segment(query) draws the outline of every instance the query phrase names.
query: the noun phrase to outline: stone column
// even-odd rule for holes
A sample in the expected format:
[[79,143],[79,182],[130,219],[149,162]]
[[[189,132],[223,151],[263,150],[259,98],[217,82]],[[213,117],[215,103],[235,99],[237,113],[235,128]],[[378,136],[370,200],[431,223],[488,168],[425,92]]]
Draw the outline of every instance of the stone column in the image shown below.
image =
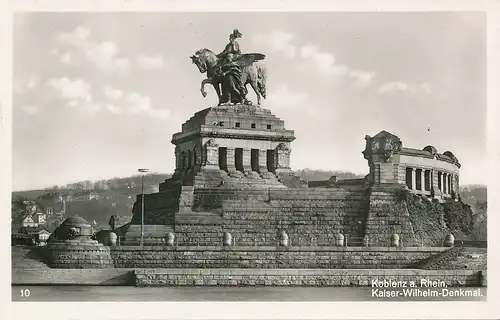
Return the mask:
[[412,172],[411,170],[412,180],[412,188],[411,188],[412,190],[416,190],[416,170],[415,168],[411,168]]
[[235,149],[233,148],[227,148],[227,168],[229,173],[231,173],[236,172],[235,161]]
[[204,149],[204,155],[203,160],[202,167],[208,169],[219,169],[219,146],[215,143],[213,139],[211,139],[205,144]]
[[444,194],[448,193],[448,189],[446,187],[446,178],[447,174],[443,172],[441,175],[442,180],[441,184],[443,191]]
[[459,190],[458,179],[458,175],[454,175],[453,186],[454,190],[456,195],[458,196]]
[[425,169],[421,169],[421,191],[424,192],[425,190]]
[[268,172],[267,167],[267,150],[259,150],[259,171],[262,175],[262,173],[266,173]]
[[275,150],[275,158],[276,174],[280,173],[281,172],[285,172],[290,170],[290,158],[291,150],[284,143],[280,143]]
[[446,192],[447,194],[451,194],[450,185],[450,175],[448,172],[446,175]]
[[431,174],[431,179],[430,186],[431,184],[431,189],[434,189],[434,193],[438,192],[437,174],[437,172],[435,170],[431,169],[430,176]]
[[453,175],[450,174],[448,177],[448,181],[449,191],[450,195],[453,191],[454,190],[453,187],[452,181]]
[[248,149],[244,148],[242,158],[243,156],[243,170],[245,173],[249,173],[252,172],[251,161],[251,149]]

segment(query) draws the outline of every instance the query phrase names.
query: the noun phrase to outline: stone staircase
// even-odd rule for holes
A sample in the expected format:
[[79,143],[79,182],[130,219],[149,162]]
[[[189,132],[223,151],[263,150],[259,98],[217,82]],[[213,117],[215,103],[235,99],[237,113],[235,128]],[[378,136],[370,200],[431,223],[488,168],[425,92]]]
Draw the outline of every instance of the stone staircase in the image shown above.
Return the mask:
[[433,257],[426,261],[422,261],[417,267],[421,269],[432,270],[487,270],[487,253],[486,248],[455,247],[454,247],[438,255]]

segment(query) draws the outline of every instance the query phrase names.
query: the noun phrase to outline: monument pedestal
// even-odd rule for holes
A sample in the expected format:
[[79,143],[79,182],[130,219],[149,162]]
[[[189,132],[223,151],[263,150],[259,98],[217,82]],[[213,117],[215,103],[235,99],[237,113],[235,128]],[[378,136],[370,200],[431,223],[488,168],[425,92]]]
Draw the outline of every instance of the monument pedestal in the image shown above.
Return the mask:
[[[198,112],[182,125],[182,131],[173,135],[172,143],[176,145],[175,151],[176,163],[175,173],[171,178],[160,184],[159,193],[145,196],[145,244],[159,244],[165,241],[167,231],[183,233],[176,240],[182,242],[188,238],[184,234],[190,234],[194,237],[194,230],[203,225],[206,230],[207,223],[214,225],[221,224],[221,208],[217,202],[225,197],[230,197],[232,190],[254,190],[281,189],[287,187],[278,179],[277,174],[290,175],[290,143],[295,139],[293,131],[285,129],[283,121],[275,116],[268,110],[254,105],[240,105],[211,107]],[[134,218],[126,234],[125,244],[139,243],[140,236],[141,206],[138,199],[133,211]],[[220,197],[203,197],[203,192],[213,194],[220,194]],[[159,227],[168,224],[169,230]],[[218,234],[223,231],[216,229],[213,234]]]

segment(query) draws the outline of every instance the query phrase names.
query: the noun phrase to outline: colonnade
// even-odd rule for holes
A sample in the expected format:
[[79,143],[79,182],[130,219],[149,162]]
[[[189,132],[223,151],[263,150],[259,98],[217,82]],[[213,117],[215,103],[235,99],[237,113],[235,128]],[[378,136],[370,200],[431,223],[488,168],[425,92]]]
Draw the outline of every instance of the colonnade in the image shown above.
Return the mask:
[[440,191],[442,194],[449,195],[458,191],[454,189],[458,187],[458,175],[451,173],[434,169],[430,169],[411,167],[406,167],[406,185],[410,190],[421,191],[424,193],[430,193],[432,188],[436,191]]
[[229,172],[233,171],[248,172],[254,171],[255,172],[274,172],[276,167],[275,164],[275,150],[250,149],[244,148],[238,148],[218,147],[218,155],[217,164],[220,169]]
[[260,173],[269,172],[275,173],[277,168],[289,168],[289,161],[290,151],[288,148],[279,146],[275,149],[234,148],[215,145],[206,145],[205,150],[195,149],[181,151],[180,147],[176,151],[176,167],[178,171],[184,171],[196,168],[204,167],[223,170],[227,172],[232,172],[236,171],[243,172],[256,172]]

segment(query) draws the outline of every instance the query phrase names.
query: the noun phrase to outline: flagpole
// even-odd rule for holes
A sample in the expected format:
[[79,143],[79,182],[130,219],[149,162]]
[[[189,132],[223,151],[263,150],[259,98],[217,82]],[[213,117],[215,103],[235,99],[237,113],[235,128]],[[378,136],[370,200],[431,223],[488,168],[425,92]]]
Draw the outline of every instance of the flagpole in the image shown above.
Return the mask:
[[141,184],[141,229],[140,244],[141,248],[144,244],[144,205],[145,201],[144,192],[144,173],[148,172],[150,170],[146,169],[138,169],[138,171],[142,173]]

